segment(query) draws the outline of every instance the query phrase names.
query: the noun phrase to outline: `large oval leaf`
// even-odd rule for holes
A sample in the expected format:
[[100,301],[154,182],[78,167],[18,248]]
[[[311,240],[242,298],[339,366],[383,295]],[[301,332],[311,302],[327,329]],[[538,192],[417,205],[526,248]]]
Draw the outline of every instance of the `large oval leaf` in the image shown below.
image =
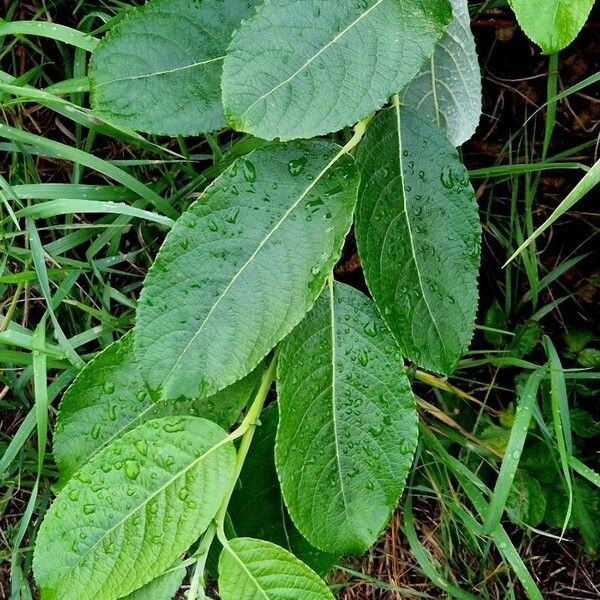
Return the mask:
[[219,593],[222,600],[289,600],[293,599],[312,600],[334,600],[333,596],[323,581],[306,565],[289,552],[270,542],[249,538],[237,538],[230,541],[227,547],[222,551],[219,563]]
[[398,347],[370,300],[361,292],[342,284],[331,284],[326,288],[313,309],[283,344],[278,365],[278,384],[280,415],[275,454],[284,500],[297,527],[312,544],[325,550],[348,554],[361,553],[376,540],[397,504],[411,464],[418,437],[415,401],[404,371]]
[[257,0],[153,0],[134,11],[115,26],[93,53],[90,72],[93,107],[104,116],[117,124],[156,134],[179,135],[192,135],[217,129],[225,125],[221,101],[220,84],[223,59],[233,31],[243,19],[250,15]]
[[284,504],[275,467],[274,450],[278,419],[278,409],[276,404],[272,404],[261,413],[260,426],[255,433],[250,451],[245,460],[237,487],[228,506],[228,513],[231,518],[234,530],[238,536],[258,538],[275,543],[291,552],[319,574],[324,575],[330,571],[339,555],[320,551],[309,543],[298,531],[291,520]]
[[253,152],[233,165],[208,188],[203,195],[179,220],[168,236],[146,280],[138,308],[136,342],[144,377],[152,389],[160,388],[164,397],[194,396],[207,397],[250,372],[278,342],[299,322],[315,301],[340,253],[344,238],[350,227],[358,186],[358,172],[352,158],[339,155],[340,148],[332,142],[310,141],[270,146]]
[[509,4],[516,14],[519,23],[527,36],[540,46],[545,53],[554,53],[568,46],[576,37],[584,25],[596,0],[509,0]]
[[376,116],[356,154],[363,175],[356,221],[356,239],[367,283],[377,306],[405,355],[422,367],[450,375],[472,338],[478,296],[477,287],[481,232],[475,198],[467,172],[456,151],[439,130],[413,111],[396,106]]
[[220,506],[235,469],[235,449],[223,430],[209,420],[193,417],[167,417],[142,424],[113,442],[95,455],[64,488],[50,508],[39,531],[34,554],[34,574],[46,600],[83,600],[120,598],[164,573],[207,527]]
[[402,96],[403,104],[414,107],[420,114],[428,116],[433,123],[445,130],[453,146],[459,146],[472,137],[480,120],[482,101],[481,76],[474,38],[470,28],[470,19],[467,0],[451,0],[453,7],[453,18],[441,39],[437,44],[434,53],[416,77],[404,90]]
[[211,397],[200,400],[181,398],[164,402],[144,383],[133,347],[133,333],[130,332],[98,354],[79,374],[62,399],[54,435],[53,453],[60,470],[61,480],[64,484],[88,459],[116,438],[145,421],[167,416],[187,415],[204,417],[227,429],[236,421],[259,381],[261,373],[258,368],[246,377]]
[[452,15],[448,0],[368,0],[360,1],[334,0],[312,3],[301,0],[272,0],[265,2],[234,34],[223,68],[223,100],[227,119],[234,128],[268,139],[307,138],[339,130],[356,122],[381,107],[391,95],[404,87],[412,79],[432,50]]

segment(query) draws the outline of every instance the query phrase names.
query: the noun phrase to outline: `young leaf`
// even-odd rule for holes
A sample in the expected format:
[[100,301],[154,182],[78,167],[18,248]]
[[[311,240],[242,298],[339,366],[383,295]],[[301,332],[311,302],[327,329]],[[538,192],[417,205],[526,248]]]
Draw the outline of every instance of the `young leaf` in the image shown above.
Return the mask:
[[278,544],[291,552],[319,574],[324,575],[330,571],[339,555],[323,552],[315,548],[301,535],[293,524],[285,507],[282,497],[275,467],[274,454],[275,439],[278,421],[277,404],[273,404],[262,412],[260,419],[260,426],[256,431],[250,451],[245,461],[240,477],[240,482],[228,506],[228,512],[237,535],[241,537],[255,537]]
[[546,54],[557,52],[570,44],[578,34],[584,25],[594,4],[594,0],[508,0],[516,15],[520,25],[529,38],[541,47]]
[[453,8],[453,18],[441,39],[437,44],[434,53],[416,77],[404,90],[402,97],[403,104],[413,107],[445,131],[454,146],[459,146],[472,137],[480,120],[482,104],[481,76],[474,38],[470,28],[470,19],[467,0],[451,0]]
[[537,479],[528,474],[526,470],[518,469],[512,484],[507,500],[506,509],[509,519],[514,523],[518,525],[526,524],[531,527],[537,527],[543,519],[546,506],[546,498],[544,494],[543,489]]
[[261,373],[260,368],[212,397],[200,401],[182,398],[170,401],[159,401],[159,397],[144,384],[133,346],[133,333],[129,332],[98,355],[83,369],[63,397],[54,434],[53,454],[59,468],[62,482],[66,482],[87,460],[113,440],[132,428],[146,421],[167,416],[188,415],[204,417],[227,429],[236,421],[258,383]]
[[179,589],[186,575],[186,571],[184,567],[174,570],[170,570],[122,598],[121,600],[171,600]]
[[310,568],[289,552],[271,542],[250,538],[237,538],[230,541],[228,545],[222,552],[219,563],[219,593],[222,600],[289,600],[295,598],[306,600],[334,600],[333,596],[323,581]]
[[402,492],[417,442],[417,417],[414,398],[404,372],[398,347],[370,300],[360,292],[346,285],[330,283],[304,320],[284,342],[278,364],[278,384],[280,415],[275,452],[277,470],[286,504],[298,529],[315,546],[328,551],[351,554],[361,553],[375,541],[385,526]]
[[233,443],[226,440],[226,433],[214,423],[197,417],[168,417],[143,423],[98,452],[67,484],[50,508],[39,531],[34,554],[34,574],[46,600],[82,600],[102,598],[120,598],[164,573],[207,527],[219,508],[234,472],[236,459]]
[[478,296],[477,289],[481,233],[474,194],[466,171],[453,147],[438,129],[410,109],[396,105],[376,116],[357,152],[357,161],[363,172],[356,221],[356,238],[367,283],[377,306],[405,355],[420,366],[444,374],[452,373],[460,356],[466,351],[472,336]]
[[233,128],[267,139],[282,139],[307,138],[338,130],[354,123],[381,107],[391,95],[403,88],[413,77],[429,55],[451,17],[451,9],[447,0],[367,0],[361,1],[333,0],[309,3],[304,0],[271,0],[262,5],[234,34],[223,68],[223,100],[227,119]]
[[223,59],[233,31],[243,19],[250,15],[257,0],[152,0],[143,6],[136,9],[115,26],[94,51],[90,66],[90,73],[93,108],[107,118],[119,125],[156,134],[177,135],[192,135],[218,129],[225,125],[221,102],[220,85]]
[[156,260],[147,277],[138,308],[136,343],[144,378],[153,390],[160,387],[164,398],[209,396],[250,372],[279,341],[300,321],[319,295],[327,276],[340,254],[344,238],[351,225],[359,178],[353,159],[340,153],[340,148],[332,142],[308,141],[273,145],[253,152],[234,164],[218,178],[179,220],[167,237]]

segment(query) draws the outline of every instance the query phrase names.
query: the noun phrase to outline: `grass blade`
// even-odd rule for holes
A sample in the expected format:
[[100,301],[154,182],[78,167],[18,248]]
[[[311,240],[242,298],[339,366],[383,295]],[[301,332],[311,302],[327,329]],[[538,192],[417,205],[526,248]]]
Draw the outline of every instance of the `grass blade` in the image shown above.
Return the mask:
[[45,21],[23,21],[19,20],[12,22],[0,22],[0,37],[8,35],[31,35],[53,39],[62,42],[93,52],[99,42],[99,40],[88,34],[85,34],[72,28]]
[[546,368],[540,368],[529,376],[520,396],[515,413],[515,417],[510,436],[491,500],[487,511],[482,530],[484,534],[490,534],[499,525],[501,517],[505,509],[506,503],[526,440],[539,386],[546,373]]

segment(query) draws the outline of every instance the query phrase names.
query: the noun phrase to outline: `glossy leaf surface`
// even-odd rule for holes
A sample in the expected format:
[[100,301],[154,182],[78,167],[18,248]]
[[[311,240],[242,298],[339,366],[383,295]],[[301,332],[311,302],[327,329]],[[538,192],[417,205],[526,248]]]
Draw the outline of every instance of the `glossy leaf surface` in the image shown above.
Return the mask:
[[540,46],[545,53],[551,53],[559,51],[569,45],[575,38],[583,27],[594,4],[594,0],[509,0],[509,4],[514,11],[521,27],[530,39]]
[[371,301],[361,292],[342,284],[327,286],[311,312],[284,342],[279,359],[278,382],[280,415],[275,454],[277,468],[285,501],[296,526],[313,545],[325,550],[342,553],[361,553],[376,540],[397,504],[411,464],[417,441],[417,417],[414,398],[404,371],[398,347]]
[[345,236],[351,225],[359,178],[353,158],[339,155],[340,148],[332,142],[311,141],[276,144],[253,152],[233,165],[217,179],[179,220],[167,237],[147,277],[139,305],[136,332],[137,351],[144,377],[152,389],[160,388],[164,398],[209,396],[249,373],[280,340],[300,321],[319,295],[327,276],[340,254]]
[[313,0],[269,0],[235,33],[223,68],[223,100],[227,119],[234,128],[267,139],[307,138],[339,130],[358,121],[380,107],[414,77],[440,37],[452,14],[447,0],[330,0],[326,2]]
[[446,131],[448,137],[454,146],[459,146],[472,137],[480,120],[482,104],[481,76],[474,38],[470,28],[470,21],[467,0],[451,0],[453,7],[453,18],[436,47],[434,53],[416,77],[402,92],[402,103],[415,108],[422,115],[426,116],[439,127]]
[[94,52],[90,68],[92,102],[95,109],[114,123],[155,134],[178,135],[192,135],[218,129],[225,125],[221,101],[220,87],[223,59],[233,31],[243,18],[249,17],[256,0],[152,0],[145,5],[134,10],[111,30]]
[[206,528],[218,510],[235,469],[235,449],[223,430],[209,420],[193,417],[167,417],[142,424],[102,449],[68,482],[48,511],[38,534],[34,557],[34,574],[46,600],[89,600],[101,598],[119,598],[146,584],[166,571]]
[[481,230],[475,198],[467,172],[454,148],[437,128],[411,110],[395,106],[377,115],[356,153],[362,173],[361,187],[356,220],[356,239],[367,283],[379,310],[396,339],[404,355],[423,368],[450,375],[472,338],[478,297],[477,280],[480,258]]
[[170,571],[160,576],[133,592],[122,598],[122,600],[171,600],[175,595],[181,586],[186,575],[186,571],[183,567],[179,569]]
[[307,566],[292,554],[273,543],[251,538],[237,538],[229,541],[229,548],[223,550],[219,562],[219,592],[222,600],[289,600],[293,599],[312,600],[334,600],[333,596],[323,581]]
[[227,429],[236,421],[258,383],[261,372],[257,369],[244,378],[213,396],[202,400],[193,400],[182,398],[170,401],[162,401],[144,384],[133,346],[133,333],[130,332],[104,350],[81,371],[62,399],[54,435],[53,453],[61,474],[61,481],[65,482],[92,456],[112,441],[143,422],[160,417],[186,415],[204,417]]
[[260,418],[260,425],[255,434],[249,454],[246,459],[240,477],[240,484],[236,489],[228,508],[236,534],[241,537],[253,537],[272,542],[290,551],[320,575],[325,575],[331,570],[339,556],[319,550],[310,544],[297,530],[290,518],[283,501],[275,467],[274,453],[275,439],[278,421],[278,411],[277,404],[273,404],[263,411]]

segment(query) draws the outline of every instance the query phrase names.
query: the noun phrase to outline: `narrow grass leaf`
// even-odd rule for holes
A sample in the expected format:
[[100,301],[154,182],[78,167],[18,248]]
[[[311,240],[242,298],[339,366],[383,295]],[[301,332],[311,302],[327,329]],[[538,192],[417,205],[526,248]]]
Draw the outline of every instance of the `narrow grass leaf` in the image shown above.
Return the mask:
[[573,486],[570,468],[570,459],[573,454],[573,447],[569,408],[566,385],[561,361],[554,345],[548,336],[544,336],[544,343],[549,361],[550,387],[551,410],[555,437],[568,496],[568,504],[562,529],[563,535],[570,521],[573,503]]
[[505,267],[524,251],[531,243],[539,237],[600,182],[600,161],[597,161],[578,183],[575,187],[559,205],[554,210],[548,219],[531,234],[516,250],[505,263]]
[[[482,486],[486,490],[483,482],[463,464],[449,454],[438,439],[423,425],[420,429],[422,435],[429,450],[435,452],[436,457],[439,457],[455,476],[480,517],[484,518],[489,508],[482,492]],[[530,600],[544,600],[543,596],[531,574],[528,570],[509,536],[499,522],[492,531],[490,535],[500,553],[509,564],[522,585],[527,595]]]
[[94,51],[98,43],[97,39],[90,35],[65,26],[40,20],[34,21],[17,20],[12,22],[0,22],[0,38],[9,35],[30,35],[49,38],[57,41],[66,43],[83,49],[90,52]]
[[499,523],[506,506],[507,499],[514,479],[529,430],[529,426],[536,400],[539,386],[546,373],[544,366],[533,372],[528,378],[519,396],[509,439],[494,490],[485,518],[483,526],[483,533],[490,534]]
[[420,567],[425,575],[434,585],[453,597],[459,600],[477,600],[478,597],[465,591],[450,583],[440,574],[434,565],[430,556],[427,550],[419,540],[416,532],[412,510],[412,497],[409,495],[406,500],[403,513],[404,517],[404,530],[412,552]]
[[148,211],[136,208],[123,203],[117,203],[102,201],[67,199],[58,199],[36,204],[26,207],[15,213],[15,217],[29,217],[35,219],[46,219],[54,216],[78,214],[120,214],[138,218],[143,220],[160,224],[170,228],[174,225],[174,221],[167,217]]
[[166,201],[144,184],[121,169],[85,151],[15,128],[0,123],[0,136],[24,144],[30,144],[35,147],[47,150],[66,160],[81,164],[100,173],[120,183],[131,190],[151,204],[161,212],[171,218],[177,218],[178,214]]

